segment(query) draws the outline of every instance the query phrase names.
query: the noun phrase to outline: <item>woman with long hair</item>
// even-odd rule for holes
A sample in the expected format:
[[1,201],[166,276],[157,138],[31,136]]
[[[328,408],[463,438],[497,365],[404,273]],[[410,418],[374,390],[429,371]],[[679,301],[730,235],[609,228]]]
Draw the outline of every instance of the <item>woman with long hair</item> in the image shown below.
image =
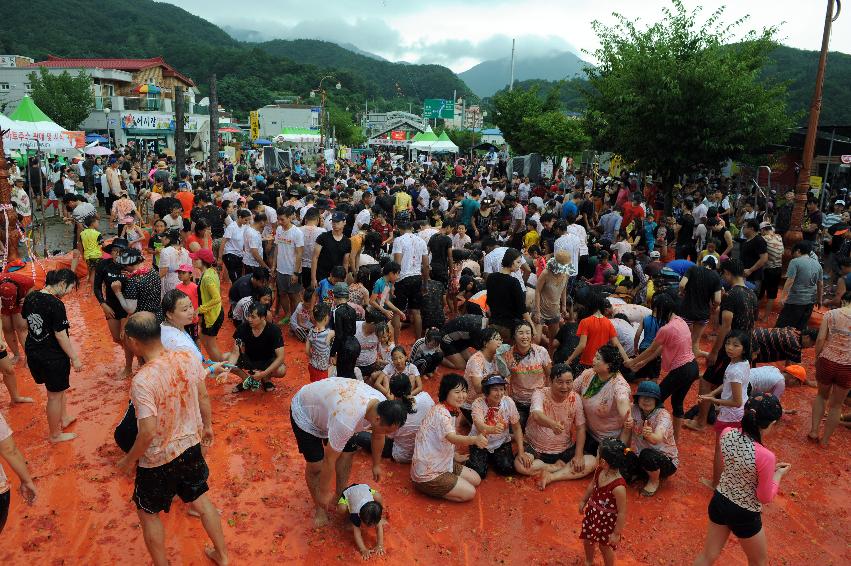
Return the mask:
[[[812,403],[812,423],[808,438],[814,442],[820,442],[821,446],[827,447],[829,440],[840,420],[842,407],[851,389],[851,291],[846,291],[841,298],[840,307],[832,310],[824,315],[815,346],[816,360],[816,379],[818,383],[818,392]],[[826,404],[828,409],[823,435],[819,437],[819,429]]]

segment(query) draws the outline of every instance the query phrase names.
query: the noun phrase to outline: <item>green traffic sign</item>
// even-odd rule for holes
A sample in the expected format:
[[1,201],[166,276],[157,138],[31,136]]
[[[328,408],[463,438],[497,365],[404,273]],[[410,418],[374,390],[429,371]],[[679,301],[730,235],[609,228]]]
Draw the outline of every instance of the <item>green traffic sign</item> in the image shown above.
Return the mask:
[[450,119],[454,119],[454,110],[455,104],[453,100],[437,99],[424,99],[423,117],[427,119],[436,119],[434,118]]

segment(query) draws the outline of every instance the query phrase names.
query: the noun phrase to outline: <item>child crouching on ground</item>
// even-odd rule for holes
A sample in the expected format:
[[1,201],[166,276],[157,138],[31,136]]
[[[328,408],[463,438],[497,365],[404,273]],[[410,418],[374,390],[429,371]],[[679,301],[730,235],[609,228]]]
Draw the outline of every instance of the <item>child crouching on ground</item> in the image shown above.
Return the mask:
[[325,303],[320,303],[314,306],[313,315],[315,322],[314,328],[310,329],[306,342],[306,351],[308,359],[308,371],[311,383],[328,377],[328,369],[330,365],[330,349],[336,333],[328,328],[330,318],[330,308]]
[[[382,518],[383,512],[382,500],[380,494],[365,484],[353,484],[344,490],[338,502],[338,511],[348,514],[356,544],[364,560],[368,559],[373,555],[383,556],[385,552],[384,547],[384,537],[383,528],[386,521]],[[370,550],[364,543],[362,532],[363,526],[376,527],[376,546]]]

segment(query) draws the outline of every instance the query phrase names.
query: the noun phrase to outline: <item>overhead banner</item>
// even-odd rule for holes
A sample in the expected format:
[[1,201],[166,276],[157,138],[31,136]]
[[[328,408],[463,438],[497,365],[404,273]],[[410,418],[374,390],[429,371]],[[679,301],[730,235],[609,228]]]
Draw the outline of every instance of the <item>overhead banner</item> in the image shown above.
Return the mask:
[[251,111],[249,115],[250,121],[249,120],[250,128],[250,137],[252,141],[258,139],[260,136],[259,111]]
[[427,119],[434,119],[438,118],[447,119],[453,119],[454,117],[455,102],[453,100],[437,99],[425,99],[424,102],[423,117]]

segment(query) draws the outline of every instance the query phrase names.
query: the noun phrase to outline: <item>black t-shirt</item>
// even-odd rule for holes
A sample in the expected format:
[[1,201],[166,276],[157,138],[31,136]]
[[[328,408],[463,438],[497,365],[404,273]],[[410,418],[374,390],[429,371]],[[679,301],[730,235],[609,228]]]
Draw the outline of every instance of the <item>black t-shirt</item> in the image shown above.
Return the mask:
[[193,222],[197,222],[202,218],[211,228],[211,234],[213,239],[223,238],[225,213],[223,209],[214,205],[210,204],[199,207],[193,207],[190,216]]
[[733,313],[733,318],[731,326],[731,330],[741,330],[747,332],[751,332],[755,323],[755,315],[758,304],[757,298],[753,291],[743,286],[737,285],[730,289],[722,300],[719,310],[719,325],[721,318],[722,311],[729,311]]
[[259,336],[255,336],[248,322],[244,322],[236,328],[233,338],[242,342],[241,352],[250,362],[268,362],[270,365],[276,356],[275,350],[284,346],[284,340],[280,328],[274,324],[266,323],[264,328]]
[[161,302],[161,279],[158,271],[151,269],[145,273],[133,276],[128,278],[125,286],[124,295],[127,300],[137,300],[136,312],[150,312],[155,314],[158,320],[162,321]]
[[253,274],[249,273],[240,277],[232,284],[228,294],[230,301],[234,304],[243,298],[251,296],[253,289],[252,281]]
[[163,196],[155,202],[153,207],[155,214],[162,218],[170,214],[174,205],[180,206],[182,210],[182,206],[179,200],[173,197]]
[[491,319],[494,323],[510,327],[512,322],[521,319],[526,310],[525,301],[525,293],[521,287],[520,282],[514,276],[500,272],[489,274],[486,281],[487,297],[487,304],[491,314]]
[[351,252],[351,243],[350,238],[343,236],[340,242],[336,240],[332,232],[328,231],[321,234],[316,240],[316,244],[321,246],[321,251],[318,258],[317,265],[317,281],[328,277],[335,266],[343,265],[344,256]]
[[452,241],[449,236],[442,234],[435,234],[430,238],[427,246],[429,251],[432,255],[431,264],[431,270],[437,273],[445,274],[448,273],[448,253],[452,246]]
[[[807,228],[814,225],[820,227],[822,223],[822,213],[817,210],[811,213],[806,213],[806,220],[803,227]],[[818,231],[812,232],[808,232],[804,231],[803,236],[804,240],[815,241]]]
[[111,260],[105,260],[98,263],[94,277],[94,293],[99,303],[106,303],[115,312],[117,317],[125,317],[126,313],[117,298],[111,287],[112,282],[117,281],[122,282],[122,289],[126,284],[126,278],[120,266]]
[[693,246],[693,234],[695,227],[695,222],[694,218],[690,212],[686,211],[678,221],[678,223],[681,227],[677,235],[677,246]]
[[392,218],[393,210],[395,203],[395,198],[387,193],[376,198],[376,204],[385,214],[388,219]]
[[468,314],[459,316],[449,321],[441,328],[442,334],[442,341],[447,344],[468,343],[472,341],[478,332],[482,329],[483,317],[479,315]]
[[553,354],[553,363],[564,363],[569,358],[570,354],[574,351],[580,340],[578,334],[578,323],[565,323],[559,330],[555,338],[560,344]]
[[686,320],[695,322],[708,320],[710,315],[710,305],[715,293],[721,290],[721,281],[718,273],[703,266],[695,265],[686,272],[685,276],[688,280],[685,287],[679,311],[679,315]]
[[[762,253],[767,253],[767,244],[761,235],[756,235],[753,239],[743,241],[740,245],[740,257],[743,264],[746,269],[751,268],[759,259]],[[763,267],[752,273],[746,278],[751,281],[758,281],[763,279]]]
[[586,230],[590,228],[590,224],[592,221],[595,210],[593,201],[587,199],[583,200],[578,209],[580,214],[584,215],[585,219],[577,222],[586,228]]
[[28,332],[25,344],[25,351],[28,357],[36,356],[40,359],[59,359],[68,357],[57,340],[55,333],[68,330],[70,326],[67,316],[65,307],[61,300],[45,292],[37,291],[28,294],[24,300],[21,315],[27,322]]

